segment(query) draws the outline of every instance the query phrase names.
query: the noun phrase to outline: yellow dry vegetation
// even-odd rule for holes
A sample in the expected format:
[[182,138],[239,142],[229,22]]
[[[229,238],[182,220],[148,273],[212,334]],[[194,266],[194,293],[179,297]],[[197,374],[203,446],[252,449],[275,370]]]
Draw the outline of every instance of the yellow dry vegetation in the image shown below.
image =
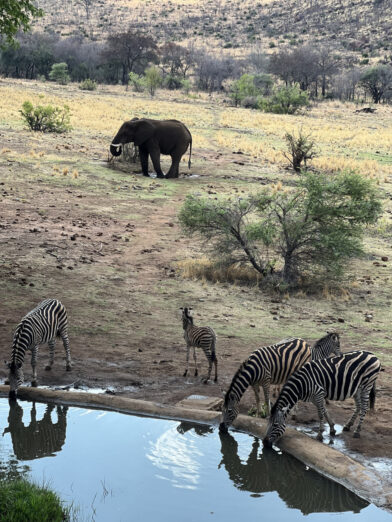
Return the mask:
[[380,106],[375,114],[355,114],[355,106],[338,102],[325,102],[300,115],[281,115],[264,113],[254,110],[222,106],[219,100],[201,95],[187,97],[178,93],[158,92],[157,98],[151,98],[144,94],[137,94],[122,87],[104,86],[92,94],[79,90],[76,85],[70,85],[65,88],[51,83],[13,81],[11,85],[0,85],[0,112],[4,121],[11,121],[22,127],[23,123],[19,111],[24,101],[29,100],[35,105],[39,104],[68,105],[71,112],[71,124],[76,131],[107,140],[113,136],[122,122],[135,116],[162,119],[177,119],[183,121],[193,133],[193,150],[201,149],[218,150],[224,153],[238,151],[251,156],[261,165],[287,166],[285,133],[297,134],[300,130],[315,142],[317,154],[310,164],[319,169],[332,172],[344,169],[352,169],[368,176],[383,180],[392,173],[392,165],[389,154],[392,149],[392,127],[391,108]]
[[250,284],[258,284],[262,278],[261,274],[251,267],[242,265],[237,263],[227,266],[220,265],[215,263],[206,257],[200,258],[186,259],[176,263],[177,270],[181,277],[188,279],[195,279],[204,281],[217,282],[243,283]]

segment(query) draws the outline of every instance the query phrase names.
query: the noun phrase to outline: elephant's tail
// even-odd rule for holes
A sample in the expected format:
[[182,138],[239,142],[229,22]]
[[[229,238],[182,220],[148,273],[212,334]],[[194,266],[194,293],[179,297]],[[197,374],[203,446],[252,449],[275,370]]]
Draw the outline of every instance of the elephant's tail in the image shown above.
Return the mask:
[[191,137],[190,144],[190,151],[188,163],[188,169],[192,168],[191,167],[191,163],[192,147],[192,139]]

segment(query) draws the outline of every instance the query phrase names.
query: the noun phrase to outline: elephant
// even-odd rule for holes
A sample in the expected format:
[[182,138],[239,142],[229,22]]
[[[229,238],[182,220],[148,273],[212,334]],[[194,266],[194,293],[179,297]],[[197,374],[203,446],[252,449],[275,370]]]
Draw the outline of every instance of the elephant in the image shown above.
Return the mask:
[[[139,146],[139,151],[142,170],[144,176],[148,176],[148,157],[151,157],[157,177],[162,178],[178,178],[179,174],[179,164],[182,157],[190,145],[190,151],[188,165],[189,169],[191,164],[192,144],[192,137],[190,132],[184,124],[177,120],[156,120],[144,118],[139,119],[135,118],[123,123],[113,140],[110,146],[110,151],[113,156],[118,156],[122,153],[122,144],[133,142],[135,146]],[[160,154],[170,155],[172,159],[172,163],[170,168],[166,175],[161,171],[160,158]]]

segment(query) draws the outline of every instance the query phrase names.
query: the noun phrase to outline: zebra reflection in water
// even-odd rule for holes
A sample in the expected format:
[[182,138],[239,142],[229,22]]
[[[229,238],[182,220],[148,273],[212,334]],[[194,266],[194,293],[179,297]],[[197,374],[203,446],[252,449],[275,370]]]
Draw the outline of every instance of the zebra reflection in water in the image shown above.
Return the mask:
[[213,433],[214,429],[211,426],[203,424],[198,424],[193,422],[183,421],[177,426],[177,430],[180,434],[184,434],[189,431],[193,429],[194,429],[195,433],[200,436],[205,436],[209,434]]
[[66,439],[67,416],[68,406],[56,406],[57,422],[52,421],[51,414],[55,408],[55,404],[48,404],[42,419],[37,421],[36,416],[36,407],[33,401],[30,414],[30,423],[27,427],[23,423],[23,408],[15,401],[10,401],[10,407],[8,419],[9,426],[4,430],[3,435],[10,433],[12,441],[14,453],[18,460],[31,460],[49,456],[61,451]]
[[317,512],[344,512],[349,511],[358,512],[370,504],[344,487],[323,477],[312,470],[308,470],[298,461],[289,455],[282,455],[273,450],[266,450],[259,454],[260,444],[259,439],[254,438],[251,451],[246,461],[242,461],[238,454],[238,443],[230,433],[220,434],[222,459],[219,468],[223,465],[235,486],[240,490],[250,492],[254,496],[276,491],[289,508],[299,509],[305,515]]

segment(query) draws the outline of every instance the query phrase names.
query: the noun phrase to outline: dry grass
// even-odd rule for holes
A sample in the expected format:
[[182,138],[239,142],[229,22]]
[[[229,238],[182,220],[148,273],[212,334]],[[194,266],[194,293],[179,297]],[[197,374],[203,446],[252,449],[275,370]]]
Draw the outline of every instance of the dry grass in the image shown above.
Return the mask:
[[223,266],[216,263],[205,257],[193,259],[186,259],[176,264],[177,270],[181,277],[185,279],[189,279],[214,282],[225,282],[239,284],[258,285],[262,277],[257,271],[250,267],[241,265],[237,263],[229,266]]
[[314,107],[307,114],[293,116],[269,114],[247,109],[225,107],[203,96],[195,99],[178,99],[177,95],[161,91],[155,99],[125,91],[122,87],[104,88],[93,95],[79,91],[74,84],[65,89],[55,85],[21,81],[12,82],[12,86],[1,85],[0,112],[4,120],[23,126],[19,111],[26,98],[36,104],[69,105],[71,112],[71,122],[74,129],[80,132],[94,134],[97,139],[108,140],[113,136],[122,122],[134,116],[163,119],[172,118],[181,120],[192,130],[195,148],[226,151],[240,151],[254,158],[260,164],[287,166],[287,159],[283,156],[286,149],[285,132],[294,133],[300,128],[315,141],[318,154],[311,164],[318,169],[333,172],[345,169],[350,169],[381,180],[392,173],[392,160],[383,162],[392,149],[392,128],[391,107],[380,107],[377,113],[370,115],[359,115],[354,112],[354,106],[335,102],[327,102]]

